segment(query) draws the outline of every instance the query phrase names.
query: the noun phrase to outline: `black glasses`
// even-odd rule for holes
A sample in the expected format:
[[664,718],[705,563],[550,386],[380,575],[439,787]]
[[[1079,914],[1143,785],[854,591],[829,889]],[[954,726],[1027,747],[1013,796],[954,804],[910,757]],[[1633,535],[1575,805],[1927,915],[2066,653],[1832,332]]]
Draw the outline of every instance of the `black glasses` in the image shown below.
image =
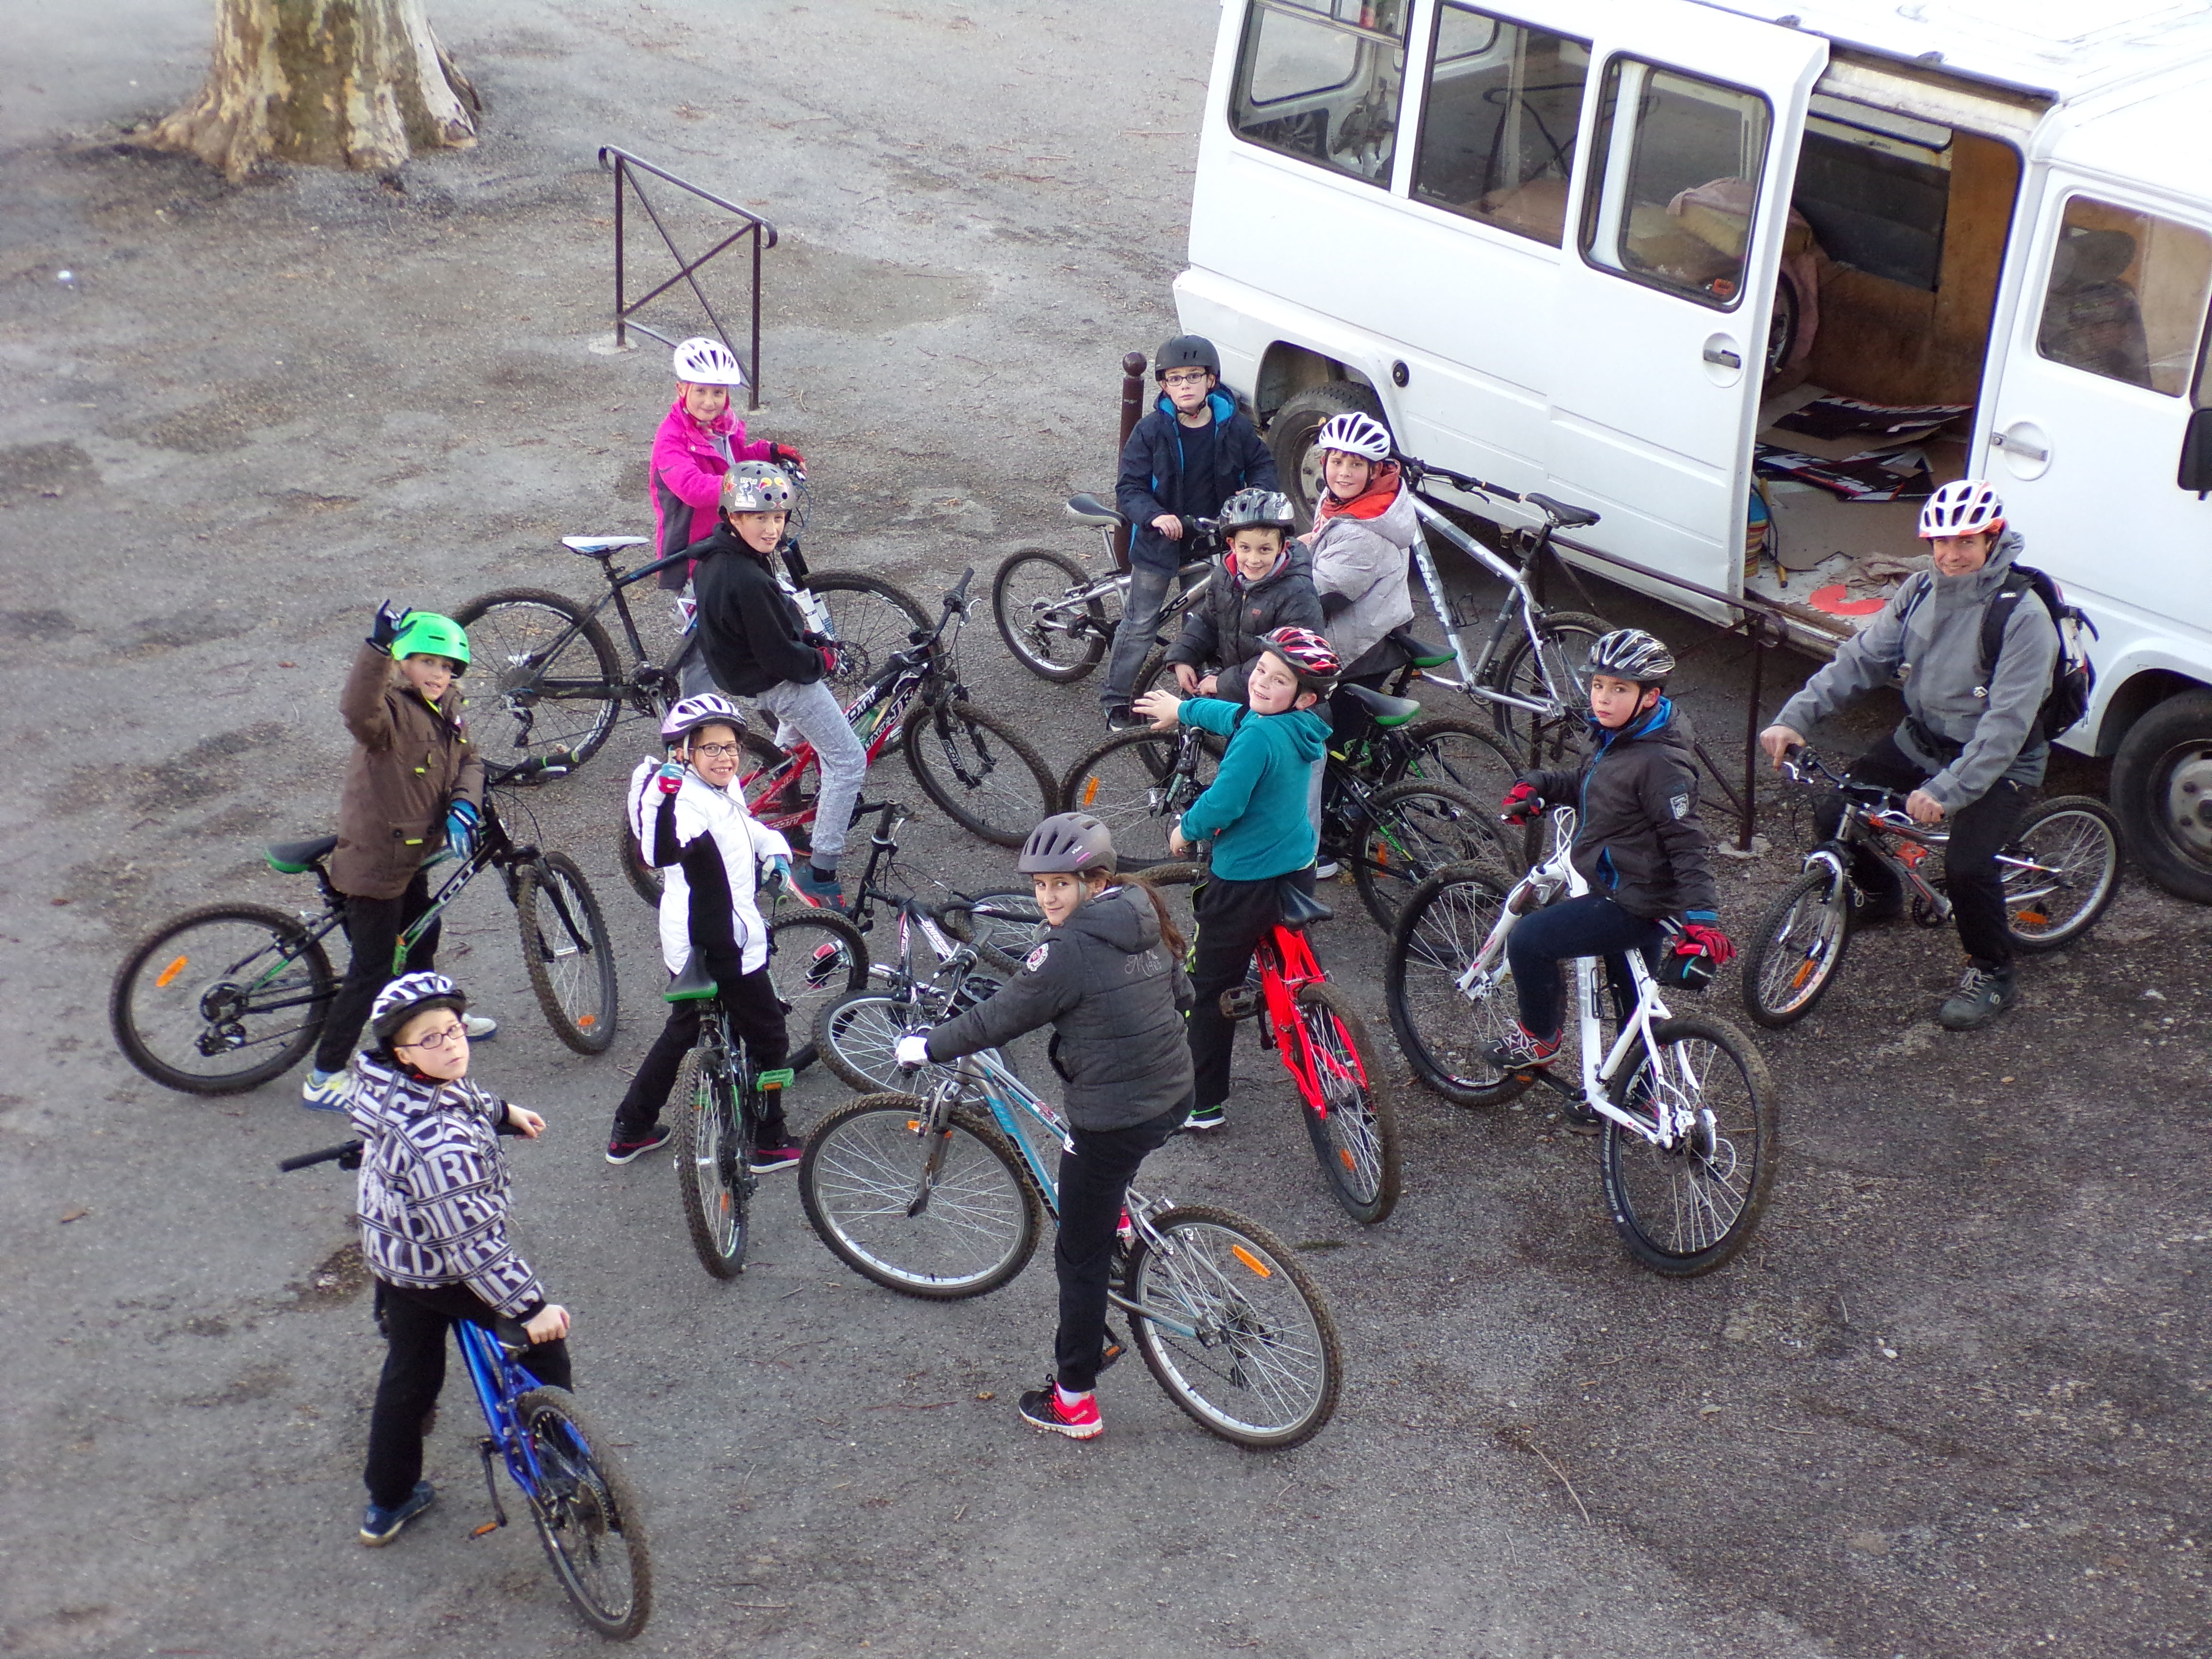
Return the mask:
[[470,1039],[465,1026],[457,1024],[436,1032],[430,1033],[413,1042],[395,1044],[395,1048],[409,1048],[436,1052],[456,1042],[465,1044]]
[[1161,376],[1161,382],[1164,386],[1178,387],[1204,385],[1209,377],[1204,371],[1182,371],[1169,373]]
[[742,752],[740,744],[733,743],[718,743],[714,744],[696,744],[691,746],[691,752],[696,756],[716,758],[734,758]]

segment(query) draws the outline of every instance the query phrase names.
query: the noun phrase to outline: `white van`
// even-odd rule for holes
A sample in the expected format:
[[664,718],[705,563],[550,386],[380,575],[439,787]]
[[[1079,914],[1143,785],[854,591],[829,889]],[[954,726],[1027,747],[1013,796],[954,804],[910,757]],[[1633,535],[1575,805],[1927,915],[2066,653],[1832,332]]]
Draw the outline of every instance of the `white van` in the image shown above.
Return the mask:
[[[1331,412],[1362,406],[1385,416],[1404,450],[1448,467],[1598,509],[1589,545],[1727,592],[1758,592],[1786,605],[1799,644],[1832,650],[1917,550],[1911,485],[1978,474],[1997,483],[2028,552],[2095,621],[2096,703],[2068,743],[2115,759],[2112,792],[2142,866],[2174,892],[2212,902],[2212,397],[2203,341],[2212,283],[2212,3],[2185,0],[1225,0],[1194,185],[1188,267],[1175,285],[1182,326],[1218,343],[1226,380],[1264,420],[1288,485],[1311,501],[1311,434]],[[1772,514],[1768,555],[1746,564],[1747,528]]]

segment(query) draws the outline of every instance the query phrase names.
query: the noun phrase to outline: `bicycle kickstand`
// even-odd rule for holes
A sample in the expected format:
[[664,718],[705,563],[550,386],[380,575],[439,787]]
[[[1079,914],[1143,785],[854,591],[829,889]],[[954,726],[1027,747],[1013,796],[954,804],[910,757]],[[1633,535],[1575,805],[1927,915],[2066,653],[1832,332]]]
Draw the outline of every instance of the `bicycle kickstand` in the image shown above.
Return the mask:
[[468,1536],[479,1539],[505,1526],[508,1520],[500,1499],[491,1462],[496,1443],[490,1437],[479,1438],[477,1445],[488,1493],[495,1519],[473,1529]]

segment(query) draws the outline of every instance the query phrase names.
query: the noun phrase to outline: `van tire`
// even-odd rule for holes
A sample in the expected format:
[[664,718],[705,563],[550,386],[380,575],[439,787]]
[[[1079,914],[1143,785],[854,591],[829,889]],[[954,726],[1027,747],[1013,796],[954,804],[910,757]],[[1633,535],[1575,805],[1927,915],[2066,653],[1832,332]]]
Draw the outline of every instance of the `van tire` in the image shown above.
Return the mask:
[[1388,425],[1388,419],[1371,388],[1355,382],[1338,380],[1311,386],[1290,398],[1274,413],[1267,438],[1278,470],[1279,486],[1297,509],[1301,525],[1310,525],[1319,492],[1318,479],[1309,481],[1304,472],[1317,430],[1333,416],[1349,412],[1364,413]]
[[[2169,798],[2179,767],[2212,769],[2212,691],[2201,689],[2178,695],[2155,705],[2130,727],[2115,754],[2110,787],[2111,801],[2126,832],[2129,852],[2157,884],[2178,896],[2201,903],[2212,903],[2212,827],[2193,842],[2175,829]],[[2212,807],[2199,807],[2199,823],[2205,823]]]

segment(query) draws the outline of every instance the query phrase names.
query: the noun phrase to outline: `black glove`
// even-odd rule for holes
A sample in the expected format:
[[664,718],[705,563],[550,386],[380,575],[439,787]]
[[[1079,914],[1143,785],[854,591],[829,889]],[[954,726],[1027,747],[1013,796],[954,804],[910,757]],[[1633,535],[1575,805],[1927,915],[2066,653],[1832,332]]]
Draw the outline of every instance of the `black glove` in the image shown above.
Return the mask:
[[411,611],[409,608],[402,607],[395,611],[391,601],[387,600],[380,605],[367,641],[371,647],[387,654]]

